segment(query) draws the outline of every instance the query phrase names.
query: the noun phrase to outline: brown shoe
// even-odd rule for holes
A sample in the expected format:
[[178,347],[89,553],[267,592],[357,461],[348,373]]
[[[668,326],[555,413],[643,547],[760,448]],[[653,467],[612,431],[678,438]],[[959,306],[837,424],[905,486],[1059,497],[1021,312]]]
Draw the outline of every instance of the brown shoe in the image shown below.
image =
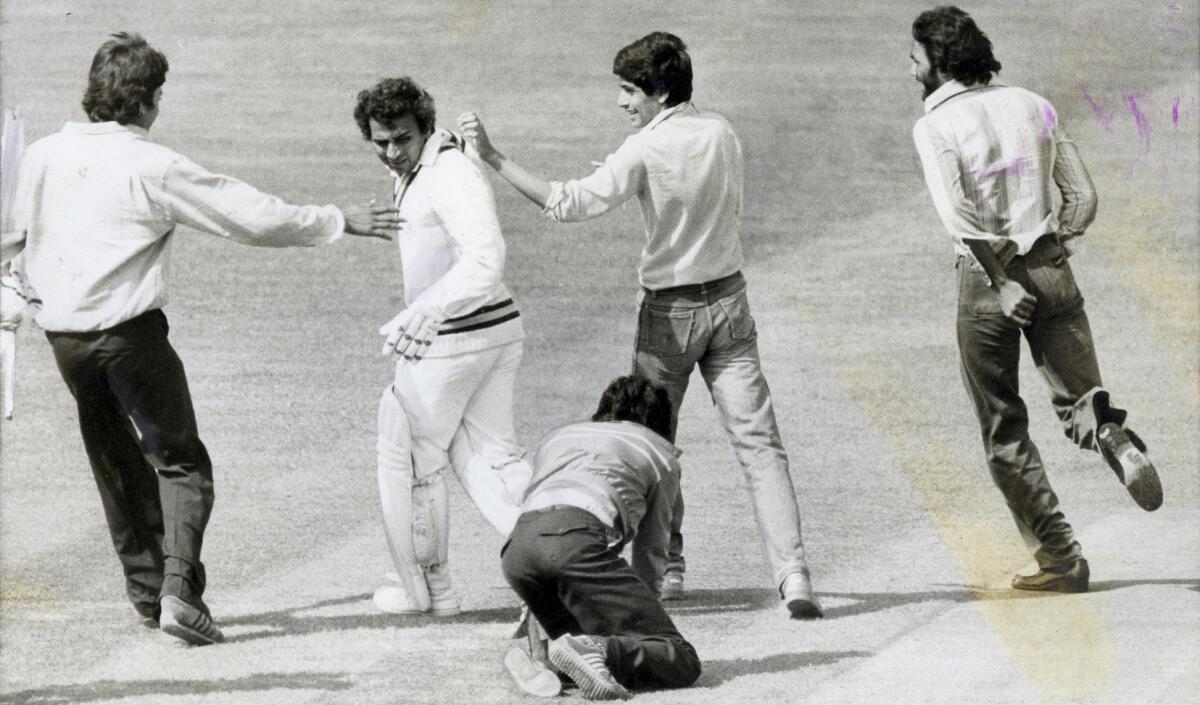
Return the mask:
[[1011,584],[1014,589],[1022,590],[1067,593],[1080,593],[1087,592],[1090,573],[1087,561],[1081,558],[1071,563],[1039,570],[1036,574],[1015,576]]

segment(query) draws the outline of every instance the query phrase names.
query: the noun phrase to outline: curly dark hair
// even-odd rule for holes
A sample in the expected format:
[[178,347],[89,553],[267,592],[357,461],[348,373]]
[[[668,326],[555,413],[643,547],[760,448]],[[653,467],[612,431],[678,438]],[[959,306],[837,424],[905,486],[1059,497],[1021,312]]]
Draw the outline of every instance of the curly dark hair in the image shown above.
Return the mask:
[[143,108],[153,108],[155,92],[164,84],[169,65],[164,54],[150,46],[139,34],[130,32],[117,32],[97,50],[90,69],[88,85],[82,100],[82,107],[92,122],[115,121],[123,125],[129,124],[139,116]]
[[691,100],[693,75],[691,61],[686,45],[678,36],[665,32],[653,32],[624,47],[615,55],[612,72],[619,77],[634,84],[648,95],[666,92],[667,96],[666,106],[670,107]]
[[992,45],[986,34],[980,30],[969,14],[954,6],[940,6],[919,14],[912,26],[912,37],[924,47],[931,66],[942,74],[966,85],[988,84],[995,73],[1001,70],[1001,63],[993,56]]
[[433,97],[409,77],[389,78],[381,80],[373,88],[358,92],[354,118],[365,140],[371,140],[369,121],[374,120],[383,125],[390,126],[407,115],[413,116],[422,134],[428,135],[434,130],[436,119],[436,113]]
[[666,388],[642,376],[632,375],[619,377],[611,381],[603,393],[592,421],[628,421],[640,424],[669,440],[671,431],[672,413],[671,402]]

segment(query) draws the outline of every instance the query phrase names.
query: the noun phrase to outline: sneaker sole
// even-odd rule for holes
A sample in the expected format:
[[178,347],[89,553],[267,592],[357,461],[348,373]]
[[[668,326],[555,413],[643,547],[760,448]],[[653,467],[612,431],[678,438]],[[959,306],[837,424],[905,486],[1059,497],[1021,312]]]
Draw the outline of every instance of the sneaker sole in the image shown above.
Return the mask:
[[562,688],[561,682],[555,674],[548,669],[534,662],[530,656],[519,647],[512,647],[506,654],[504,658],[504,666],[513,680],[524,693],[537,697],[548,698],[560,695]]
[[[196,608],[173,596],[167,596],[162,599],[163,610],[160,617],[160,631],[194,646],[201,646],[224,642],[224,635],[209,617]],[[176,612],[185,613],[194,611],[198,624],[194,626],[183,623],[176,616]]]
[[617,682],[608,683],[597,678],[594,672],[581,655],[571,649],[559,647],[552,643],[549,652],[551,662],[570,678],[576,685],[584,697],[591,700],[622,700],[629,699],[632,694]]

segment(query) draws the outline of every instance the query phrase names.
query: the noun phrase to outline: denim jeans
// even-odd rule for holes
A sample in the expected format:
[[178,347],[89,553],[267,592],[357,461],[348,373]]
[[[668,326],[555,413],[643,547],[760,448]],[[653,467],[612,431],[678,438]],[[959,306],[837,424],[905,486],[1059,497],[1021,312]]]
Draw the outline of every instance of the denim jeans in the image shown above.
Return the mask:
[[572,506],[559,505],[523,513],[501,552],[503,571],[507,581],[529,608],[551,640],[565,634],[606,636],[606,664],[616,680],[627,687],[684,687],[692,684],[700,675],[701,665],[693,646],[682,637],[650,587],[641,581],[615,547],[609,546],[607,528],[589,512]]
[[[764,550],[776,588],[790,575],[806,568],[798,506],[785,451],[779,433],[767,382],[761,368],[755,325],[749,308],[744,277],[739,273],[708,284],[642,292],[633,370],[667,387],[673,407],[672,441],[680,407],[693,369],[698,366],[744,475]],[[685,568],[681,527],[684,510],[682,489],[675,503],[667,569],[681,571]]]
[[160,593],[199,599],[206,585],[205,569],[200,559],[203,537],[212,510],[214,494],[211,461],[198,433],[184,367],[168,340],[168,322],[161,310],[152,310],[107,330],[82,333],[46,333],[63,378],[76,401],[82,435],[107,520],[112,541],[125,573],[128,597],[141,614],[152,615]]
[[1026,337],[1034,362],[1050,390],[1051,400],[1066,436],[1082,448],[1094,449],[1094,429],[1105,420],[1124,421],[1125,412],[1103,406],[1108,419],[1097,419],[1096,396],[1104,392],[1083,298],[1077,288],[1065,251],[1052,235],[1039,239],[1029,253],[1015,258],[1006,268],[1006,274],[1038,299],[1030,324],[1023,329],[1002,314],[998,293],[992,288],[989,277],[973,259],[962,257],[958,263],[959,292],[957,330],[962,378],[976,409],[987,461],[994,482],[1001,491],[1021,533],[1044,569],[1080,559],[1081,549],[1059,507],[1058,499],[1046,476],[1038,450],[1029,437],[1027,408],[1019,394],[1018,372],[1021,336]]

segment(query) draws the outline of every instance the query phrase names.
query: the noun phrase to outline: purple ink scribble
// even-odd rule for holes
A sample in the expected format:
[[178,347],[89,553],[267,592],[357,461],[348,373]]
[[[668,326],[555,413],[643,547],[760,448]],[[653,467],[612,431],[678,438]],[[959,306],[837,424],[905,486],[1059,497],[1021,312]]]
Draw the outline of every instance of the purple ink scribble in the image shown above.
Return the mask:
[[1174,127],[1178,128],[1179,122],[1179,115],[1180,97],[1176,96],[1173,103],[1171,111],[1172,120]]
[[1145,99],[1145,93],[1139,93],[1128,92],[1123,94],[1123,99],[1125,104],[1129,109],[1133,116],[1138,130],[1139,138],[1142,144],[1143,151],[1150,152],[1150,134],[1151,128],[1148,120],[1141,110],[1137,101],[1140,99]]
[[1169,12],[1179,13],[1183,10],[1180,5],[1172,3],[1167,6]]
[[1113,132],[1112,124],[1113,120],[1113,115],[1107,112],[1102,104],[1097,102],[1089,93],[1085,88],[1082,95],[1091,108],[1096,118],[1098,126],[1104,131],[1109,133]]
[[1033,169],[1031,159],[1025,155],[1021,155],[1014,160],[1009,164],[994,165],[983,169],[972,170],[971,174],[977,180],[982,180],[1003,174],[1007,176],[1019,176],[1033,173]]
[[1044,120],[1042,132],[1042,137],[1050,137],[1054,128],[1058,123],[1057,116],[1052,106],[1047,103],[1043,109],[1043,118]]

